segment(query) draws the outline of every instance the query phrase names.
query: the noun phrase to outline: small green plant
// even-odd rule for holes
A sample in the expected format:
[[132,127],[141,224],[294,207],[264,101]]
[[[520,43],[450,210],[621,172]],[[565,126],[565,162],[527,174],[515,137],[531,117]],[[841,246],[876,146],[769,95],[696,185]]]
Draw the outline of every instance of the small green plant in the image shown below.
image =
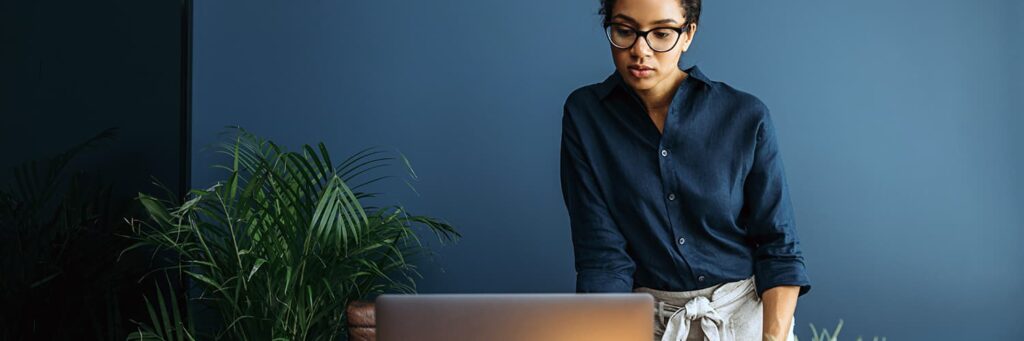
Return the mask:
[[[834,331],[830,333],[826,328],[822,328],[820,333],[814,325],[813,323],[809,324],[812,331],[812,341],[838,341],[838,335],[843,325],[843,321],[841,318],[838,324]],[[885,337],[878,338],[880,337],[875,336],[872,340],[875,341],[886,341]],[[863,337],[859,336],[856,341],[863,341]],[[774,340],[774,337],[768,336],[769,340]]]
[[[175,268],[195,285],[188,300],[213,309],[219,320],[214,333],[197,334],[193,325],[183,319],[172,298],[166,301],[159,297],[148,302],[151,318],[130,339],[192,340],[199,339],[264,340],[335,340],[346,331],[345,307],[351,301],[392,290],[415,293],[415,282],[411,275],[421,276],[407,259],[425,250],[413,230],[414,224],[425,225],[443,242],[461,237],[453,227],[438,219],[410,214],[398,206],[375,207],[362,205],[360,201],[378,194],[360,191],[364,186],[389,176],[376,177],[351,186],[360,177],[396,158],[383,156],[381,151],[366,148],[338,164],[333,163],[324,144],[302,146],[301,152],[288,152],[274,143],[235,127],[234,142],[221,144],[219,152],[230,156],[230,163],[215,166],[228,172],[225,179],[206,189],[190,191],[189,198],[181,204],[143,194],[138,195],[150,218],[132,223],[137,244],[128,249],[151,247],[154,252],[169,252],[178,259]],[[414,178],[408,160],[399,153],[400,159]]]

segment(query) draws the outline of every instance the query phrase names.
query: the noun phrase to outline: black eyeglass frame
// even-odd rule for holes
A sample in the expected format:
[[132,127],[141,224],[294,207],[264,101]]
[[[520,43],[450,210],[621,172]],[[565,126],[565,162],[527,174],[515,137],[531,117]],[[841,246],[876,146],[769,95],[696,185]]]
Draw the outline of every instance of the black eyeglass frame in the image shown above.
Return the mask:
[[[645,31],[639,30],[628,25],[619,23],[604,23],[603,25],[606,37],[611,45],[617,48],[624,49],[631,49],[642,36],[650,49],[656,52],[664,52],[671,51],[678,43],[679,39],[682,35],[682,33],[688,31],[690,27],[689,23],[682,27],[663,26],[650,29]],[[648,33],[661,29],[669,29],[678,33],[675,41],[670,48],[663,50],[655,49],[647,38]],[[625,47],[621,47],[615,44],[608,29],[611,26],[621,26],[629,29],[635,33],[635,37],[630,45]]]

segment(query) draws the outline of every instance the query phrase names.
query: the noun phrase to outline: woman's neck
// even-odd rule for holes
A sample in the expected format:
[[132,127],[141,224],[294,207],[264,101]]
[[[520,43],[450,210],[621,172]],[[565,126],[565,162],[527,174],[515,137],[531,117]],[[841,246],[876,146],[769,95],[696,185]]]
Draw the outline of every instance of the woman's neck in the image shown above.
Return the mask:
[[671,102],[678,86],[688,75],[677,67],[675,73],[652,88],[647,90],[637,91],[637,94],[648,110],[652,112],[663,112]]

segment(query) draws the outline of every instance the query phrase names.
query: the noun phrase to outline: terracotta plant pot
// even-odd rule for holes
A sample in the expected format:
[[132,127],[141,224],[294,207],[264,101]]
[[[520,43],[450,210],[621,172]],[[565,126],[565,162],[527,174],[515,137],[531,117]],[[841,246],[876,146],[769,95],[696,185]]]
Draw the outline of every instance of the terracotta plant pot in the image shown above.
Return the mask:
[[363,301],[357,300],[349,303],[346,310],[348,331],[350,341],[376,341],[375,315],[375,306],[373,301]]

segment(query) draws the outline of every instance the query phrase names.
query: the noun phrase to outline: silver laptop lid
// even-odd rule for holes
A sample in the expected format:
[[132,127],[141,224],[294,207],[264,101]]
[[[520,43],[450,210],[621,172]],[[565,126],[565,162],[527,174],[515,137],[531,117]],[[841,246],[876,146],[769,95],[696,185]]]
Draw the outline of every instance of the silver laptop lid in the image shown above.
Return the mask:
[[648,293],[602,293],[586,294],[564,293],[546,293],[542,294],[382,294],[375,299],[376,335],[379,341],[608,341],[650,341],[654,337],[654,298]]

